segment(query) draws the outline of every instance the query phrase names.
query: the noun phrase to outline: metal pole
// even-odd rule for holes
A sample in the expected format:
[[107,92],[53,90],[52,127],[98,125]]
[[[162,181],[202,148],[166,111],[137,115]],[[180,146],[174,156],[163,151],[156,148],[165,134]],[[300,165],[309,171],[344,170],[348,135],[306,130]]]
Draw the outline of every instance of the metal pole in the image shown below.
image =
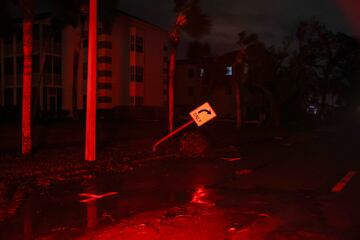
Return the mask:
[[192,124],[195,121],[192,119],[190,120],[186,123],[175,130],[171,132],[167,135],[156,142],[153,146],[153,150],[154,152],[156,151],[156,147],[161,143],[173,136],[179,132],[184,129],[188,126]]

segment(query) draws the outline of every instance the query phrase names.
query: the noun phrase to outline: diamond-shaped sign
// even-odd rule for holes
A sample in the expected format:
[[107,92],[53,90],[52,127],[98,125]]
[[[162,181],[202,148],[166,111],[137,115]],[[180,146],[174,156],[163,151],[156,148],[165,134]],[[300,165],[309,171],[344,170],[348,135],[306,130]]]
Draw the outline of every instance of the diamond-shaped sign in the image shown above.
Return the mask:
[[197,108],[191,112],[190,111],[190,115],[199,127],[201,126],[212,119],[216,117],[216,113],[215,112],[211,107],[207,101],[206,103],[205,103]]

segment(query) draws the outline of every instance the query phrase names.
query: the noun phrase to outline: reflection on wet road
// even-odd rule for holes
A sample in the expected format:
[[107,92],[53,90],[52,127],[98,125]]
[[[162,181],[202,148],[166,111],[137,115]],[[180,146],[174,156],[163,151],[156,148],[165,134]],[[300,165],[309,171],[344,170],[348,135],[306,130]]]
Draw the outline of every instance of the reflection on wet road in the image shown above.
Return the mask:
[[[95,177],[83,181],[64,184],[60,183],[55,185],[44,191],[31,193],[27,198],[23,206],[14,217],[0,224],[0,239],[27,239],[38,238],[42,236],[52,236],[56,239],[67,239],[78,236],[90,228],[111,224],[119,220],[130,216],[136,213],[159,209],[181,205],[192,201],[207,201],[204,196],[205,186],[218,182],[227,181],[231,172],[227,165],[204,160],[182,160],[168,159],[159,164],[148,165],[129,173]],[[83,203],[84,196],[79,196],[79,193],[94,194],[98,195],[117,192],[96,200]]]

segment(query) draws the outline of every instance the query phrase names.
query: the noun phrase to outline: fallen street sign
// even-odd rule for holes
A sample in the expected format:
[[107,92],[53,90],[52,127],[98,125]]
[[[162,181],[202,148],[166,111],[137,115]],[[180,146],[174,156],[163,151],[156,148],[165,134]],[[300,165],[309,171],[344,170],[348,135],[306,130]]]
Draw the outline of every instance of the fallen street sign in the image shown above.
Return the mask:
[[209,104],[207,102],[202,105],[194,110],[195,111],[190,112],[190,115],[192,119],[168,134],[164,137],[157,141],[153,146],[153,151],[155,152],[158,145],[176,134],[184,129],[190,125],[194,122],[196,122],[196,123],[199,127],[212,119],[216,117],[216,114]]
[[191,112],[190,111],[190,115],[195,122],[199,127],[216,117],[216,114],[214,110],[213,110],[208,102],[205,103],[197,108]]

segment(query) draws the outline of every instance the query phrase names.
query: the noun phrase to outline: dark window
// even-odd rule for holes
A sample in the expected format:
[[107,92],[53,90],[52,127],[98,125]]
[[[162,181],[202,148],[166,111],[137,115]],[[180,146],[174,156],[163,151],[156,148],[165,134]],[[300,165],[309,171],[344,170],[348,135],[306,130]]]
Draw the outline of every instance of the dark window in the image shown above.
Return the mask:
[[112,83],[98,83],[98,89],[112,89]]
[[144,47],[143,38],[138,36],[136,38],[136,51],[139,52],[143,52]]
[[135,104],[138,105],[143,105],[144,101],[144,98],[141,96],[136,96],[135,99]]
[[112,102],[112,98],[110,97],[104,96],[100,96],[102,97],[98,97],[98,103],[111,103]]
[[189,78],[193,78],[195,74],[194,73],[194,69],[193,68],[189,68],[188,71],[188,76]]
[[5,94],[4,98],[5,102],[4,101],[5,105],[6,106],[13,106],[14,104],[13,100],[14,98],[14,93],[13,88],[5,88]]
[[62,70],[61,58],[59,57],[54,57],[54,73],[57,74],[61,74]]
[[192,97],[193,95],[194,97],[194,88],[192,87],[188,87],[188,96]]
[[19,55],[16,59],[16,70],[17,74],[23,74],[24,68],[24,57],[20,56]]
[[134,81],[135,79],[135,67],[134,66],[130,66],[130,81]]
[[40,31],[39,24],[34,24],[33,27],[33,40],[36,41],[40,40]]
[[21,106],[22,104],[23,89],[21,88],[16,88],[16,104],[17,106]]
[[45,59],[45,63],[44,70],[45,73],[52,73],[52,57],[49,55],[47,55]]
[[48,25],[43,25],[43,36],[42,34],[43,38],[43,39],[47,39],[49,36],[51,32],[50,26]]
[[98,77],[112,77],[112,71],[108,70],[99,70],[98,73]]
[[32,58],[32,69],[33,73],[39,73],[40,67],[40,62],[39,55],[33,55]]
[[98,44],[98,48],[100,48],[111,49],[112,47],[112,43],[107,41],[99,41]]
[[137,65],[136,69],[135,78],[136,82],[143,82],[143,67],[138,67]]
[[130,37],[130,50],[133,51],[135,50],[135,38],[132,34]]
[[4,65],[4,74],[7,75],[13,75],[14,73],[14,69],[13,69],[14,67],[13,58],[9,57],[10,58],[5,58]]
[[100,56],[102,57],[98,57],[98,63],[106,63],[111,64],[112,62],[112,58],[109,56]]
[[130,38],[130,49],[131,51],[142,52],[144,51],[144,42],[143,37],[137,36],[133,36],[133,34]]
[[137,97],[131,96],[130,99],[130,103],[133,105],[143,105],[144,101],[144,98],[141,96],[135,96]]

